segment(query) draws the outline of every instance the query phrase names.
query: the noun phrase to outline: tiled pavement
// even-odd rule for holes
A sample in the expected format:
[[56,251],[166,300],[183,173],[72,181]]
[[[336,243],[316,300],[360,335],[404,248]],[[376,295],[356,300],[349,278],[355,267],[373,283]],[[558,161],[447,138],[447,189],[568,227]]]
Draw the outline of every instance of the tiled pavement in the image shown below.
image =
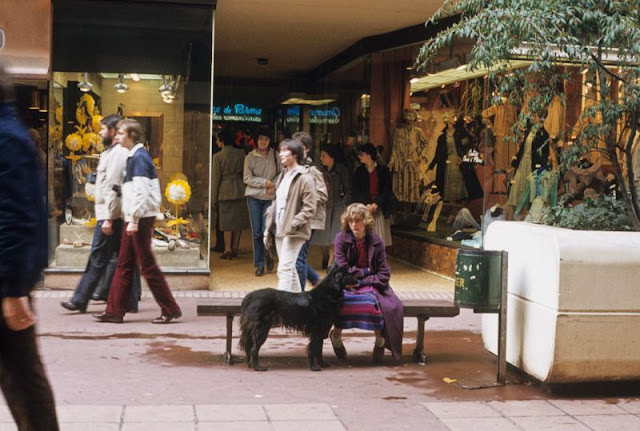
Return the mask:
[[[318,403],[314,404],[264,404],[123,406],[119,405],[93,406],[66,405],[57,407],[62,431],[90,430],[95,431],[144,431],[152,429],[156,431],[229,431],[233,430],[272,431],[335,431],[346,429],[330,405]],[[425,402],[422,406],[431,413],[450,431],[509,431],[513,430],[536,431],[601,431],[640,431],[640,401],[610,400],[542,400],[516,401],[462,402]],[[0,405],[0,431],[16,430],[5,407]]]

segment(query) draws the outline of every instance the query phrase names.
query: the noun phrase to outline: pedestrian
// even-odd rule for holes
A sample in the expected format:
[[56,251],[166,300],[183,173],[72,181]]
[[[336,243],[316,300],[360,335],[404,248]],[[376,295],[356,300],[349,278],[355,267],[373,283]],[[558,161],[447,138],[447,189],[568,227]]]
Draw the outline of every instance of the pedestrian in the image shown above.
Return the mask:
[[302,291],[295,264],[302,246],[311,236],[311,220],[315,214],[317,197],[313,178],[308,167],[303,165],[304,159],[304,148],[302,143],[293,139],[284,139],[279,146],[279,158],[282,171],[276,183],[276,195],[274,200],[267,210],[266,215],[264,238],[265,246],[270,247],[274,239],[279,260],[277,269],[278,281],[277,289],[295,292]]
[[275,197],[275,179],[277,175],[279,166],[275,150],[270,147],[270,133],[268,129],[262,127],[257,134],[257,148],[245,156],[243,180],[246,185],[245,192],[253,236],[253,260],[256,276],[262,276],[266,268],[270,273],[273,269],[274,261],[265,251],[263,241],[263,234],[265,230],[265,215],[267,209]]
[[302,143],[304,147],[304,166],[308,167],[313,179],[316,192],[317,200],[315,204],[315,211],[311,221],[311,237],[303,244],[296,262],[296,269],[301,285],[302,292],[305,290],[307,279],[313,285],[317,284],[320,278],[316,271],[308,264],[308,253],[310,243],[315,231],[325,229],[326,209],[326,204],[328,196],[326,183],[320,170],[315,166],[311,157],[313,153],[313,140],[309,133],[301,131],[293,134],[292,138]]
[[13,92],[4,64],[0,59],[0,155],[0,226],[0,385],[10,411],[19,431],[57,431],[59,427],[56,414],[54,396],[41,360],[36,342],[35,317],[31,305],[30,292],[41,277],[42,269],[47,265],[47,243],[46,214],[43,196],[44,182],[36,149],[30,140],[27,130],[17,119],[17,114],[13,102]]
[[223,129],[217,136],[217,144],[222,149],[212,157],[211,203],[213,212],[217,211],[217,215],[220,228],[224,233],[225,250],[220,256],[221,260],[237,258],[241,232],[249,227],[249,216],[244,195],[245,191],[245,185],[243,181],[243,169],[245,154],[243,149],[234,145],[235,141],[227,129]]
[[382,239],[386,246],[392,246],[392,241],[389,217],[391,217],[393,196],[391,177],[389,170],[386,166],[378,164],[378,152],[375,146],[371,142],[358,147],[358,156],[361,164],[355,171],[352,184],[353,197],[353,201],[363,203],[374,219],[373,231],[377,233]]
[[131,283],[136,262],[140,264],[142,274],[161,309],[161,315],[151,322],[158,324],[166,324],[183,315],[171,292],[164,276],[157,264],[151,248],[154,221],[159,210],[161,199],[160,186],[153,160],[141,142],[143,131],[141,126],[136,120],[126,119],[119,122],[117,126],[116,142],[129,150],[124,181],[122,188],[122,208],[125,222],[117,266],[108,297],[106,310],[102,313],[92,315],[97,321],[122,324],[124,315],[127,311],[127,303],[131,293]]
[[311,244],[320,247],[322,256],[322,269],[326,269],[334,263],[334,240],[336,235],[341,229],[341,217],[344,210],[351,202],[351,177],[346,167],[337,161],[338,156],[337,151],[337,147],[333,145],[323,145],[320,149],[320,161],[322,166],[321,171],[327,185],[328,197],[326,205],[326,212],[325,229],[319,231],[314,234]]
[[[95,188],[95,214],[97,221],[95,228],[89,259],[84,272],[70,300],[61,302],[61,306],[70,311],[78,311],[85,314],[90,297],[92,298],[102,280],[110,286],[113,277],[115,266],[111,261],[115,257],[117,263],[117,255],[119,250],[123,223],[121,205],[121,189],[123,182],[129,150],[120,145],[113,142],[117,130],[116,126],[123,118],[118,115],[108,115],[101,120],[101,127],[99,134],[105,149],[101,154],[96,173]],[[128,309],[137,311],[140,292],[139,273],[137,271],[133,279],[133,287]],[[108,290],[102,293],[106,301]]]
[[341,338],[342,329],[357,328],[375,331],[375,342],[373,352],[373,363],[381,363],[385,347],[390,349],[395,362],[399,362],[401,358],[403,327],[403,304],[395,294],[389,284],[391,271],[387,261],[384,241],[373,231],[374,221],[372,214],[364,204],[354,203],[347,207],[341,218],[342,229],[335,238],[335,264],[348,268],[351,275],[358,280],[358,284],[345,289],[343,303],[337,317],[335,325],[329,336],[335,353],[339,359],[346,360],[347,354]]

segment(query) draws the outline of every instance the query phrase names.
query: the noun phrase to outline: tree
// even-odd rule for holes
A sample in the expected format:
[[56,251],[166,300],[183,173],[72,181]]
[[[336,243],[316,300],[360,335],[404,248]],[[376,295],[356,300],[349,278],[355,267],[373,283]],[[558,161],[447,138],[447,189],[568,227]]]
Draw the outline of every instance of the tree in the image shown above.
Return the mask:
[[[611,162],[618,181],[618,194],[625,202],[634,230],[640,230],[640,208],[633,170],[633,143],[640,130],[640,0],[447,0],[427,24],[434,23],[444,18],[457,15],[458,21],[429,40],[422,46],[416,64],[418,70],[426,68],[439,51],[459,39],[470,39],[474,42],[470,54],[468,69],[489,68],[488,82],[497,90],[493,103],[499,103],[500,95],[508,95],[510,103],[519,104],[526,102],[518,122],[538,121],[554,95],[559,94],[558,83],[571,78],[567,65],[593,76],[594,102],[582,115],[583,127],[574,143],[563,150],[561,165],[566,168],[587,151],[602,151]],[[520,69],[511,68],[512,61],[519,58],[531,60],[530,65]],[[526,97],[534,88],[536,95],[530,99]]]

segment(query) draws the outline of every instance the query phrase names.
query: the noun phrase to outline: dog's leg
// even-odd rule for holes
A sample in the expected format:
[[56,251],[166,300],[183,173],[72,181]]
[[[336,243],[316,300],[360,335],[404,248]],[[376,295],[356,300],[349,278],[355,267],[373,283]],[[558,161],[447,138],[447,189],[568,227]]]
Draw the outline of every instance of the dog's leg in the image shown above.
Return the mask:
[[316,334],[312,334],[310,338],[310,342],[308,346],[308,360],[311,371],[321,371],[322,367],[322,338]]
[[251,355],[250,363],[253,367],[255,371],[267,371],[267,368],[260,365],[259,360],[259,350],[266,340],[271,327],[270,321],[265,325],[261,324],[256,326],[256,329],[253,334],[253,345],[249,354]]

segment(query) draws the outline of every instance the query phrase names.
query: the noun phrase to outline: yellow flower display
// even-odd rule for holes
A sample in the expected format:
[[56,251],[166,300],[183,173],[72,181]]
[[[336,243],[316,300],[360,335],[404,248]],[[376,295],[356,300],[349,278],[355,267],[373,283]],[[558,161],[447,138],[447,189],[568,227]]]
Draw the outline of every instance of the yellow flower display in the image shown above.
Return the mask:
[[169,202],[176,206],[181,205],[189,201],[191,194],[191,188],[187,181],[180,179],[175,179],[167,184],[165,191],[165,196]]
[[82,147],[83,151],[88,152],[91,147],[92,147],[96,148],[98,144],[101,140],[99,135],[96,133],[91,132],[89,133],[85,133],[83,137],[82,136],[83,143]]
[[103,116],[99,115],[94,115],[92,118],[92,130],[96,133],[100,132]]
[[95,101],[91,95],[84,93],[81,97],[79,102],[80,106],[83,102],[86,104],[87,111],[90,115],[94,115],[95,103]]
[[81,135],[78,133],[72,133],[67,136],[65,140],[65,144],[68,149],[73,152],[78,151],[82,148],[83,144],[83,140]]
[[85,184],[85,196],[87,200],[91,202],[95,201],[95,185],[90,183],[86,183],[88,184]]

